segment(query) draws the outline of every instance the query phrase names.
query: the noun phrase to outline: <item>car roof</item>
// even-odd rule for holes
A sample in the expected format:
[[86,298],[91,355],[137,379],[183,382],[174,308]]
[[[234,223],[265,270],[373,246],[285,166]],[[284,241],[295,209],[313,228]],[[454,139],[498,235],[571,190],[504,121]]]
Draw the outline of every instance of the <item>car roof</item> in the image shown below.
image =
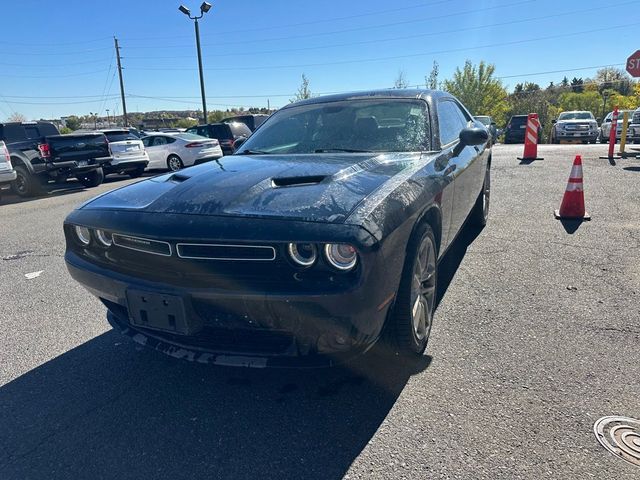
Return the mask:
[[437,90],[415,89],[385,89],[379,90],[360,91],[316,97],[295,102],[288,105],[282,108],[289,108],[293,106],[316,104],[349,100],[380,98],[413,99],[423,99],[428,100],[442,98],[453,98],[449,93]]

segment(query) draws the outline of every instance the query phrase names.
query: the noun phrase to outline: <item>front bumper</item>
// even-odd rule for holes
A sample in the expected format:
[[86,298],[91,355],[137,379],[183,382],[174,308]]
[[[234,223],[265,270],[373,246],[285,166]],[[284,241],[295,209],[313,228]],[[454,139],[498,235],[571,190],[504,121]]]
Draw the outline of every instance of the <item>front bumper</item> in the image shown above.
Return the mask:
[[[108,322],[137,342],[176,357],[203,363],[258,367],[317,366],[336,364],[365,351],[373,345],[379,336],[393,298],[387,294],[389,287],[384,281],[379,271],[373,272],[364,281],[347,291],[325,293],[232,291],[213,288],[185,287],[150,281],[113,271],[88,261],[68,249],[65,258],[71,276],[102,301],[108,309]],[[194,327],[192,333],[185,335],[134,326],[129,308],[128,293],[131,289],[159,295],[172,295],[182,298],[188,318]]]
[[144,157],[136,157],[138,158],[130,159],[114,160],[104,165],[103,167],[105,174],[110,173],[115,173],[132,171],[146,168],[149,162],[148,158]]
[[598,131],[572,131],[556,130],[555,135],[556,140],[575,141],[586,141],[595,142],[599,135]]
[[10,189],[10,183],[16,179],[17,175],[15,171],[13,170],[9,170],[11,171],[6,171],[0,172],[0,190]]

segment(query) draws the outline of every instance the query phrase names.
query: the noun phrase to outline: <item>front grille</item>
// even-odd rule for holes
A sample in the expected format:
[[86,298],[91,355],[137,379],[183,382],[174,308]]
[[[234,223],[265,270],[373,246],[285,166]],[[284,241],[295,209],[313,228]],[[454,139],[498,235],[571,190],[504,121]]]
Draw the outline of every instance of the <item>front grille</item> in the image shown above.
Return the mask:
[[587,125],[582,125],[568,124],[566,127],[567,130],[576,131],[582,131],[589,130],[589,126]]
[[238,245],[177,243],[176,248],[178,256],[182,258],[195,259],[236,261],[273,261],[276,257],[276,251],[274,247],[268,246]]
[[120,247],[151,254],[165,256],[171,256],[172,253],[171,246],[168,242],[154,240],[126,235],[117,234],[113,234],[113,243]]

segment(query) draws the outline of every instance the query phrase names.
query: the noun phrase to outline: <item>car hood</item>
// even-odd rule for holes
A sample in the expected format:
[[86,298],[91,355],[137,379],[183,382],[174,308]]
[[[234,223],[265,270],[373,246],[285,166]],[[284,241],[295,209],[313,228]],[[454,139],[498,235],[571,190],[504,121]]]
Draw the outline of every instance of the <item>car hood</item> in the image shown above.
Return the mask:
[[82,209],[132,210],[150,213],[160,213],[285,218],[299,220],[338,223],[344,222],[350,213],[359,203],[393,176],[421,160],[422,153],[342,154],[286,155],[234,155],[174,173],[165,174],[112,191],[83,205]]

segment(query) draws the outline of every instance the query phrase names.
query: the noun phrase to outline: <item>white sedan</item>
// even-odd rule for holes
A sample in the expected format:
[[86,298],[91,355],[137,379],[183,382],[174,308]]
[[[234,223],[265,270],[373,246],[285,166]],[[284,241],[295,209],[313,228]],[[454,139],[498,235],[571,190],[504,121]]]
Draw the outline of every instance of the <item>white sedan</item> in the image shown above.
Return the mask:
[[158,169],[168,169],[174,171],[190,166],[219,158],[223,156],[222,150],[217,140],[187,133],[159,133],[143,137],[142,141],[149,156],[149,162],[147,170]]

